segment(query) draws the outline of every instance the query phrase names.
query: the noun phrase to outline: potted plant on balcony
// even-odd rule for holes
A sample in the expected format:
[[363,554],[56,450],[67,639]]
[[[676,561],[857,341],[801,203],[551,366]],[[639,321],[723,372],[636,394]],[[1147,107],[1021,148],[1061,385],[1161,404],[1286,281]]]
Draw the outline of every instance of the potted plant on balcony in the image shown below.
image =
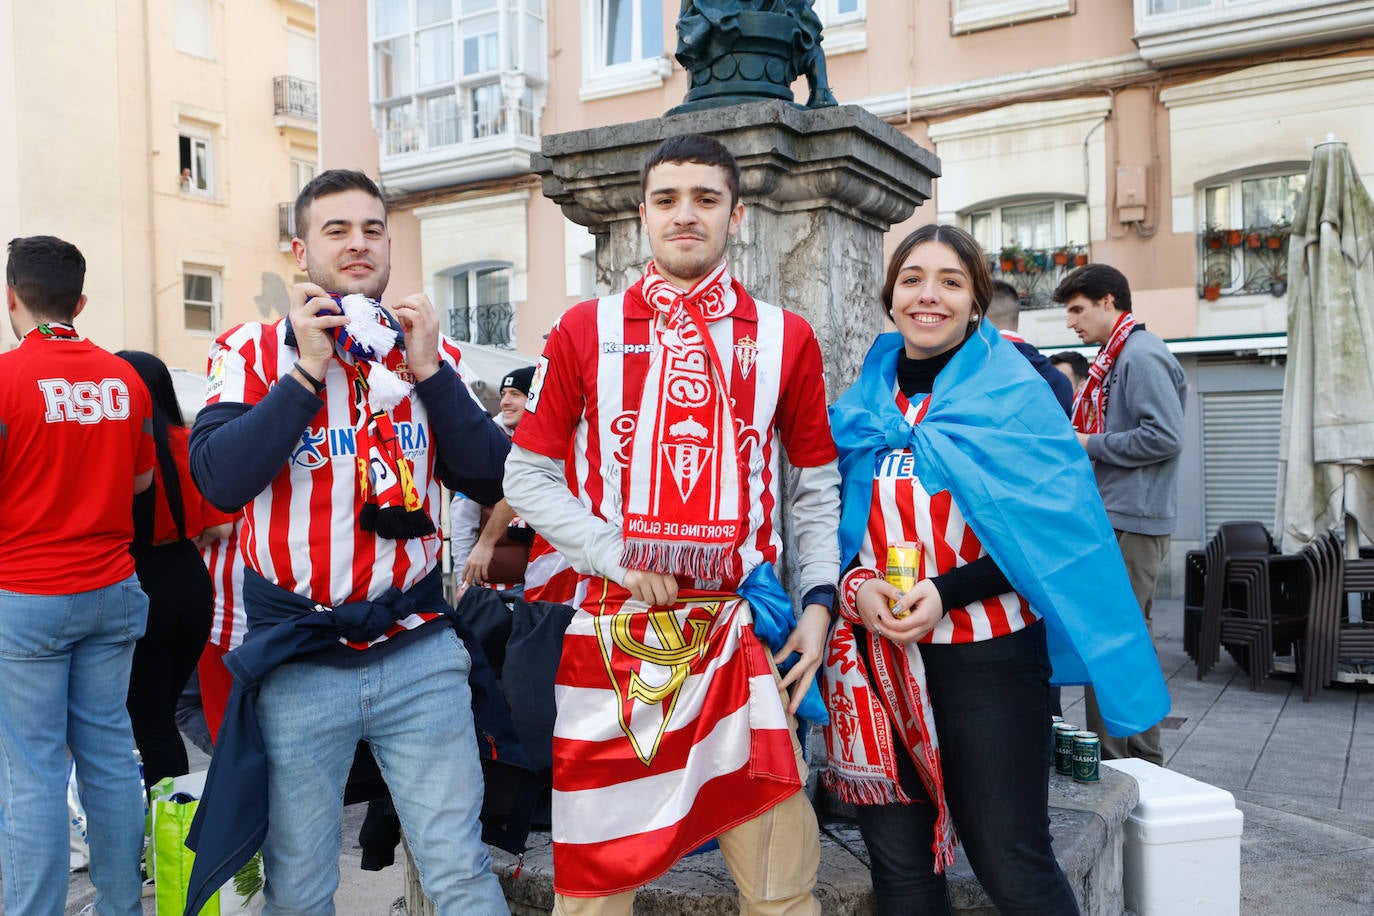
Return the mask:
[[1238,247],[1243,244],[1244,238],[1244,234],[1242,229],[1226,229],[1226,243],[1231,247]]
[[1247,248],[1256,249],[1260,247],[1263,243],[1263,233],[1259,226],[1246,227],[1245,234],[1245,244]]
[[1072,258],[1072,246],[1062,246],[1053,250],[1053,263],[1058,266],[1066,266]]
[[1203,298],[1209,301],[1216,301],[1220,296],[1222,285],[1227,279],[1227,270],[1224,264],[1213,264],[1206,269],[1202,288]]
[[1072,263],[1074,267],[1078,267],[1085,266],[1089,261],[1089,254],[1086,246],[1078,246],[1074,252]]
[[1227,242],[1228,230],[1213,224],[1209,224],[1203,231],[1203,236],[1205,247],[1211,250],[1220,250]]
[[1269,226],[1266,232],[1266,244],[1271,249],[1280,249],[1291,233],[1291,222],[1286,219],[1280,219]]
[[1024,251],[1020,245],[1015,242],[1002,248],[1000,254],[1000,267],[1003,273],[1007,273],[1024,270]]
[[1282,271],[1271,274],[1271,280],[1269,286],[1269,291],[1272,296],[1277,297],[1285,296],[1287,289],[1286,276]]

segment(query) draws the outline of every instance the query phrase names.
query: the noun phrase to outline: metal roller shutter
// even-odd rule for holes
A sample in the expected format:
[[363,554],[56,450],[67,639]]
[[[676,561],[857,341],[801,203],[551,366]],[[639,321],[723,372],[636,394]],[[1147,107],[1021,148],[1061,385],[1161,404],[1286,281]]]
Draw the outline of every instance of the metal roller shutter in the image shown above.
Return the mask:
[[1207,538],[1211,537],[1222,522],[1237,520],[1257,520],[1272,530],[1274,520],[1280,440],[1282,392],[1276,391],[1214,392],[1202,394],[1204,491]]

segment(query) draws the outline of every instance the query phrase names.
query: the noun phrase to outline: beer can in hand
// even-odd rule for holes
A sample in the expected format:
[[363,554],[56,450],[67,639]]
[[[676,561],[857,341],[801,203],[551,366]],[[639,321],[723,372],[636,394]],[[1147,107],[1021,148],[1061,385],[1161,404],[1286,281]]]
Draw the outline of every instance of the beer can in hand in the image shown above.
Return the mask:
[[[916,544],[906,542],[901,544],[888,546],[885,580],[904,594],[914,587],[920,576],[921,547]],[[911,612],[908,610],[900,613],[894,612],[894,617],[902,618]]]
[[1072,752],[1073,778],[1079,782],[1095,782],[1100,780],[1100,741],[1096,733],[1091,731],[1078,731],[1072,738]]
[[1073,737],[1078,730],[1077,726],[1071,723],[1061,721],[1054,726],[1055,734],[1055,766],[1056,772],[1062,775],[1073,775]]

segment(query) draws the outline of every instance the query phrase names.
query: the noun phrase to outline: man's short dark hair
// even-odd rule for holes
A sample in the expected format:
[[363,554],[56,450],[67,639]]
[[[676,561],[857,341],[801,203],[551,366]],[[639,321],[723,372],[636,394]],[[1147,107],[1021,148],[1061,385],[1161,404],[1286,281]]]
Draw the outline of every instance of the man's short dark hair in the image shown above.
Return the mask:
[[365,173],[355,170],[331,169],[321,173],[309,182],[299,193],[294,204],[295,236],[303,239],[308,229],[308,224],[310,205],[318,198],[352,190],[359,190],[374,197],[386,205],[385,199],[377,185]]
[[1085,356],[1075,351],[1065,351],[1048,356],[1049,362],[1054,365],[1067,365],[1076,379],[1081,380],[1087,379],[1089,371],[1089,364]]
[[84,284],[86,261],[78,248],[69,242],[52,236],[16,237],[9,242],[6,281],[34,318],[43,321],[71,322],[78,308]]
[[1113,296],[1115,309],[1128,313],[1132,310],[1130,289],[1127,279],[1122,272],[1107,264],[1093,263],[1075,269],[1065,276],[1055,290],[1052,297],[1055,302],[1063,304],[1080,294],[1094,301],[1099,301],[1109,294]]
[[711,137],[703,134],[685,134],[666,139],[651,153],[642,166],[640,176],[642,194],[647,196],[648,177],[652,168],[664,163],[680,163],[689,162],[720,167],[725,171],[727,184],[731,197],[730,204],[733,209],[740,196],[740,168],[736,159],[723,144]]
[[993,280],[992,285],[992,293],[986,315],[987,319],[1000,330],[1016,331],[1019,325],[1020,293],[1009,283],[1003,280]]

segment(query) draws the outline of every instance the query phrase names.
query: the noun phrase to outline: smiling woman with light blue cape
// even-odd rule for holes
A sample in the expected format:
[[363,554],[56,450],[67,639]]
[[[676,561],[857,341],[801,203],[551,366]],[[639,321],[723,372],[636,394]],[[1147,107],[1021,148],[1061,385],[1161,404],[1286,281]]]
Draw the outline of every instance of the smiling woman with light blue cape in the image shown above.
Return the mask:
[[910,447],[922,485],[931,493],[947,489],[979,539],[1019,594],[1045,619],[1054,684],[1092,683],[1111,735],[1131,735],[1154,725],[1168,712],[1170,701],[1154,649],[1130,585],[1114,533],[1102,506],[1089,461],[1050,389],[1018,351],[984,320],[936,378],[925,418],[914,426],[904,419],[894,400],[895,367],[904,342],[899,333],[881,334],[867,354],[860,378],[831,408],[832,427],[840,455],[842,484],[841,557],[847,562],[858,553],[868,516],[876,461],[894,448]]

